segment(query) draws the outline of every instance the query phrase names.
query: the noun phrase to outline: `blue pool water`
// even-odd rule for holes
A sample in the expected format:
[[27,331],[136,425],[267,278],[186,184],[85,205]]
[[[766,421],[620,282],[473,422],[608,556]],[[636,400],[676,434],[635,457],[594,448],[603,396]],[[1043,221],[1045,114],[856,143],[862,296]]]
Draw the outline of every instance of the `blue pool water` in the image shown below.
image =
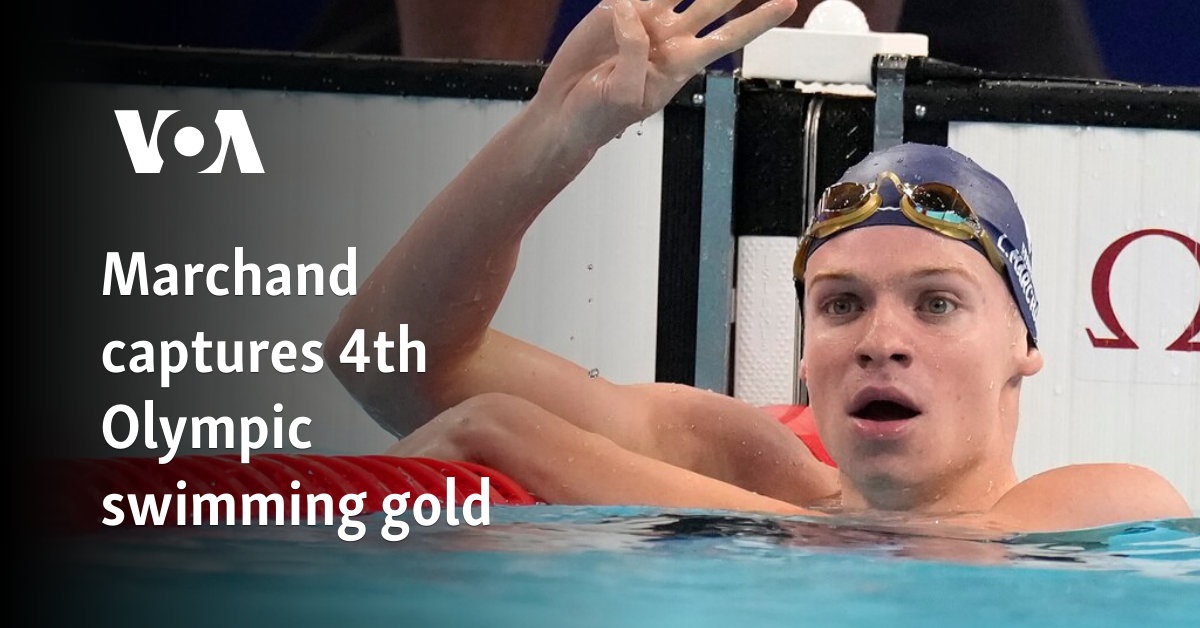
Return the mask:
[[490,526],[413,528],[408,539],[390,543],[378,537],[383,517],[365,517],[368,535],[353,544],[339,540],[334,527],[123,529],[56,538],[34,592],[48,595],[37,607],[51,625],[96,626],[615,626],[972,626],[1200,626],[1200,519],[1179,519],[1051,535],[1030,535],[1000,542],[938,538],[927,531],[799,519],[761,518],[722,512],[665,512],[643,508],[494,507]]

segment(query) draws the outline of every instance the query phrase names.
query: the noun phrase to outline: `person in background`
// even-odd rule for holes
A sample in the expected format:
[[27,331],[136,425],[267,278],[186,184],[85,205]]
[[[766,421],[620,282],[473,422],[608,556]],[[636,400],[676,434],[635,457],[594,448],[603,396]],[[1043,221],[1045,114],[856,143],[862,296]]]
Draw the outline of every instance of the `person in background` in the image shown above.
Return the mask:
[[544,59],[560,7],[559,0],[331,0],[317,16],[310,31],[300,44],[300,48],[313,51],[365,53],[431,59],[481,60],[532,62]]
[[[71,2],[66,15],[43,15],[37,27],[52,38],[169,46],[279,50],[386,55],[414,58],[536,62],[549,60],[573,26],[596,4],[596,0],[221,0],[199,3],[185,1],[117,0],[104,3]],[[942,60],[1000,72],[1104,78],[1106,71],[1097,37],[1086,11],[1100,0],[1047,0],[1040,2],[995,3],[984,0],[895,0],[855,0],[874,30],[916,32],[930,35],[930,55]],[[1150,11],[1141,11],[1116,25],[1121,8],[1099,11],[1109,34],[1108,48],[1135,66],[1163,66],[1162,60],[1187,57],[1190,49],[1171,42],[1187,37],[1162,32],[1187,22],[1189,7],[1181,1]],[[798,0],[798,9],[782,26],[801,27],[818,0]],[[1137,42],[1162,38],[1162,45],[1153,54]],[[744,7],[735,8],[730,16],[738,16],[764,0],[749,0]],[[716,60],[718,69],[734,69],[735,58]],[[1165,71],[1187,77],[1187,69]],[[1161,78],[1165,68],[1158,67],[1154,78]],[[1136,75],[1120,77],[1138,82]]]
[[[402,0],[334,0],[329,3],[303,47],[318,51],[399,54],[404,57],[535,62],[551,59],[566,33],[596,4],[595,0]],[[934,0],[854,0],[866,17],[871,30],[914,32],[930,35],[930,55],[941,60],[993,71],[1102,78],[1106,75],[1099,49],[1081,0],[1056,0],[1003,4],[981,0],[938,1]],[[820,0],[799,0],[797,10],[780,26],[800,28]],[[728,17],[740,17],[766,0],[748,0],[732,9]],[[726,58],[715,61],[725,70],[735,67],[736,59]]]

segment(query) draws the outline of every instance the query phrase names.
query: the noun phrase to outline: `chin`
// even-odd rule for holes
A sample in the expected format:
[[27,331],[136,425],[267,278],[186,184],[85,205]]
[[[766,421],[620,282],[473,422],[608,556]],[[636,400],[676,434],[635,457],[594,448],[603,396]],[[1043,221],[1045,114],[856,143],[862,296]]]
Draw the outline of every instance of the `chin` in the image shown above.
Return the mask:
[[839,461],[839,469],[863,490],[890,490],[921,486],[931,481],[938,475],[935,469],[929,469],[929,460],[927,456],[908,452],[876,452],[869,453],[858,452],[845,458],[845,463]]

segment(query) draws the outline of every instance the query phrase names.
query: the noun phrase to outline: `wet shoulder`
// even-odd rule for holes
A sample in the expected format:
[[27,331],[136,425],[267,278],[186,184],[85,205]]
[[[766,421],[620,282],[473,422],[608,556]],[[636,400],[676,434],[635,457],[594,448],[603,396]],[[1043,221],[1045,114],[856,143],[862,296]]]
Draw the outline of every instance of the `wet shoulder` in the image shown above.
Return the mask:
[[1138,465],[1115,463],[1096,463],[1064,466],[1040,473],[1021,482],[1002,497],[990,511],[990,518],[999,525],[1014,531],[1049,531],[1088,528],[1126,522],[1191,516],[1191,509],[1177,489],[1155,471]]

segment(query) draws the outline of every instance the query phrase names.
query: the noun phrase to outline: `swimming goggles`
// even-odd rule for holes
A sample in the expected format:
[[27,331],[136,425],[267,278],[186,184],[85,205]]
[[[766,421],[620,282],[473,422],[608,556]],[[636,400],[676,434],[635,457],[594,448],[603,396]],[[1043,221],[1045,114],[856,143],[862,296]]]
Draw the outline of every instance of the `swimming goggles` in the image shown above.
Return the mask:
[[957,190],[948,184],[932,182],[911,185],[904,182],[894,172],[884,171],[870,185],[854,182],[836,183],[824,192],[817,206],[813,222],[802,237],[794,262],[794,277],[799,285],[802,280],[808,256],[816,242],[864,221],[878,211],[882,202],[879,187],[886,180],[891,182],[901,194],[900,210],[913,223],[954,239],[965,241],[974,239],[980,243],[991,264],[1002,276],[1006,276],[1006,266],[1003,256],[984,228],[980,219]]

